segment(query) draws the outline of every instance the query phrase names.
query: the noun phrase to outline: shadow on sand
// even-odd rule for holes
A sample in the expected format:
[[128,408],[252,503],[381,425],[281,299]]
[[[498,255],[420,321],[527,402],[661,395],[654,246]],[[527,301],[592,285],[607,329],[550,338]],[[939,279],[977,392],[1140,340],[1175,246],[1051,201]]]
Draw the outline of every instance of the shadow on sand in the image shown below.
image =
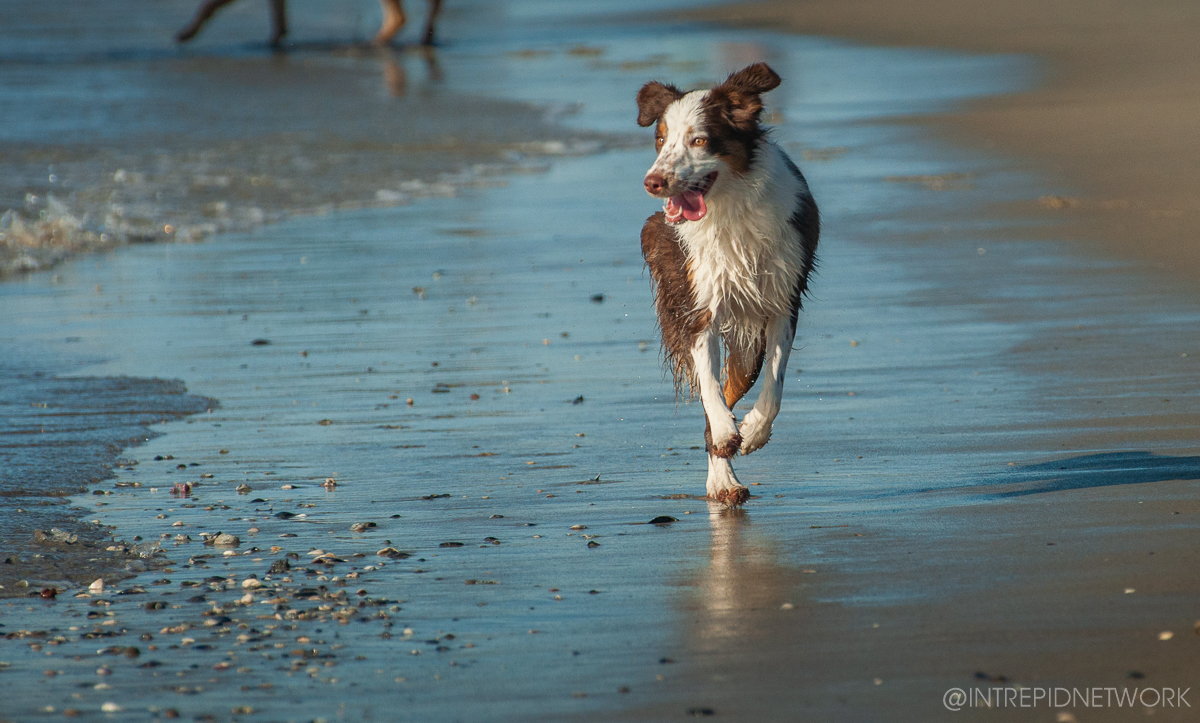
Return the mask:
[[1128,451],[1087,455],[1022,467],[1001,473],[986,483],[988,497],[1008,498],[1041,493],[1179,480],[1200,480],[1200,456],[1184,457],[1157,455],[1143,451]]

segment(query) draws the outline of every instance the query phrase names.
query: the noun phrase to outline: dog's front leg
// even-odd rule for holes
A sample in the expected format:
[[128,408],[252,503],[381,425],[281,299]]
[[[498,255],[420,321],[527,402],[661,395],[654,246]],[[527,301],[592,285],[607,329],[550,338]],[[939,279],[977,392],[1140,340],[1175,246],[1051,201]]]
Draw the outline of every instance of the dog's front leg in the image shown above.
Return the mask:
[[702,403],[707,419],[706,441],[709,453],[722,458],[728,458],[736,454],[741,443],[733,413],[726,404],[719,379],[720,361],[720,339],[715,330],[710,327],[699,335],[692,349],[693,371],[698,384]]
[[720,359],[720,340],[715,330],[709,329],[701,334],[692,350],[693,369],[699,388],[706,419],[705,440],[708,453],[708,474],[706,486],[708,498],[734,507],[745,502],[749,496],[747,488],[740,483],[733,470],[730,459],[737,451],[741,443],[732,411],[726,405],[719,379]]
[[795,333],[795,321],[786,317],[777,317],[768,323],[766,331],[766,350],[764,358],[761,392],[752,410],[744,417],[740,427],[741,442],[740,451],[745,455],[763,447],[770,439],[773,422],[780,410],[783,385],[788,361]]

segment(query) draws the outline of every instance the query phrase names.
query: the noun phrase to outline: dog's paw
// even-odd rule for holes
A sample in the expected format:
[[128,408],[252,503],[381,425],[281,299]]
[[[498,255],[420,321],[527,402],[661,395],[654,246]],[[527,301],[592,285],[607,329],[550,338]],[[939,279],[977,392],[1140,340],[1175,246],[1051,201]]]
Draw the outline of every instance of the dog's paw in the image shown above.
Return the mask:
[[747,487],[739,486],[720,490],[710,497],[716,501],[729,507],[738,507],[745,503],[749,498],[749,491]]
[[765,416],[759,413],[757,409],[752,409],[744,418],[739,428],[741,440],[740,451],[742,455],[747,455],[765,446],[770,439],[772,431],[772,421]]
[[708,499],[734,508],[744,503],[749,497],[749,491],[738,479],[728,459],[710,457],[706,490]]

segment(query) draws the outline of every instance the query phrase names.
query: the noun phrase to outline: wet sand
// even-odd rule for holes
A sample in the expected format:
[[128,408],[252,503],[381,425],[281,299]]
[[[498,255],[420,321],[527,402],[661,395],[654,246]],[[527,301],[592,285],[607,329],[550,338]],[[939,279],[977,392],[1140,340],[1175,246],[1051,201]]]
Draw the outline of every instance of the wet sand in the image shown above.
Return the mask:
[[1114,257],[1148,264],[1150,268],[1194,283],[1200,275],[1200,197],[1196,192],[1196,169],[1200,162],[1200,68],[1195,61],[1195,38],[1200,29],[1200,8],[1185,0],[1133,4],[1101,0],[987,2],[943,0],[807,0],[788,2],[772,0],[690,12],[691,17],[890,45],[961,49],[969,52],[1026,54],[1046,61],[1043,81],[1024,92],[986,99],[932,120],[935,126],[964,143],[1020,158],[1062,186],[1041,203],[1032,195],[1015,208],[997,211],[1027,215],[1043,207],[1038,226],[1054,228],[1042,237],[1066,238]]
[[[1025,87],[1036,65],[1025,59],[857,46],[813,38],[688,26],[563,25],[545,32],[518,22],[504,39],[442,56],[455,91],[472,92],[506,77],[505,97],[535,104],[579,100],[564,126],[614,134],[632,122],[632,93],[649,76],[695,85],[764,57],[789,80],[768,98],[777,138],[804,167],[825,213],[822,265],[802,326],[772,444],[737,465],[755,498],[735,515],[703,502],[702,420],[696,404],[676,403],[658,362],[649,289],[638,257],[637,228],[655,206],[639,188],[651,147],[572,158],[414,205],[302,218],[197,244],[135,245],[0,286],[1,339],[87,360],[79,375],[176,378],[222,405],[126,453],[135,462],[73,501],[124,536],[162,541],[168,566],[96,593],[69,587],[55,600],[0,605],[0,676],[11,686],[2,717],[27,721],[78,709],[83,719],[106,719],[102,705],[120,706],[122,719],[403,720],[729,719],[915,720],[985,717],[979,709],[948,713],[940,703],[947,687],[1186,686],[1195,674],[1197,483],[1199,318],[1191,288],[995,221],[988,206],[1052,194],[1055,187],[1007,158],[940,142],[921,126],[893,121]],[[1074,709],[1077,720],[1128,720],[1129,710]],[[1046,708],[986,713],[1014,720],[1055,720]],[[644,52],[669,32],[674,41],[664,56]],[[1187,711],[1158,709],[1155,719],[1188,720]],[[237,535],[236,544],[203,544],[216,533]],[[179,482],[194,484],[186,498],[168,493]]]
[[[950,688],[1060,687],[1189,687],[1196,676],[1196,502],[1200,472],[1194,355],[1198,220],[1194,183],[1198,100],[1191,50],[1196,9],[1185,2],[1133,7],[1107,3],[886,3],[868,2],[749,3],[689,14],[727,22],[898,45],[1028,54],[1047,61],[1034,87],[914,120],[958,145],[985,148],[1019,159],[1008,170],[1037,173],[1041,184],[1005,184],[1017,198],[981,200],[967,217],[948,207],[933,212],[947,226],[908,237],[916,246],[943,245],[949,258],[973,235],[990,258],[997,240],[1031,239],[1011,246],[1009,268],[972,289],[994,288],[1001,298],[987,304],[987,317],[1028,336],[1002,354],[1003,364],[1041,379],[1016,425],[988,414],[956,444],[925,437],[934,456],[962,448],[1048,452],[1048,461],[976,478],[966,498],[934,515],[838,516],[846,531],[817,530],[791,547],[802,560],[828,559],[835,580],[814,585],[793,567],[770,564],[782,555],[755,524],[737,516],[715,524],[710,568],[691,583],[692,652],[704,662],[671,703],[633,712],[630,719],[658,719],[696,699],[736,720],[911,720],[969,719],[1119,721],[1153,713],[1157,719],[1192,720],[1191,706],[1082,706],[946,711],[941,696]],[[1057,261],[1054,279],[1038,280],[1048,241],[1068,241],[1075,257]],[[931,304],[960,303],[947,281],[962,270],[953,262],[930,275],[943,293],[930,291]],[[970,170],[957,179],[913,178],[930,189],[973,183]]]

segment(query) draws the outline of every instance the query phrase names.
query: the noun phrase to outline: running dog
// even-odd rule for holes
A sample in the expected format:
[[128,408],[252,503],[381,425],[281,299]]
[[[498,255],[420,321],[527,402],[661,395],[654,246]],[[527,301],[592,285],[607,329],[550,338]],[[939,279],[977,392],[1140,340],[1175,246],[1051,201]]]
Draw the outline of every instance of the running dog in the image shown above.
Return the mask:
[[[738,481],[730,461],[736,453],[748,454],[766,445],[781,404],[782,388],[802,301],[814,263],[820,224],[818,210],[803,174],[760,124],[761,94],[776,88],[782,80],[768,65],[758,62],[732,74],[720,86],[685,93],[672,85],[655,82],[644,84],[637,96],[639,126],[655,126],[656,160],[643,179],[647,193],[664,201],[664,209],[647,219],[641,234],[642,252],[649,268],[666,364],[673,374],[677,395],[686,386],[692,395],[699,394],[706,417],[705,439],[708,456],[707,496],[732,508],[748,500],[749,490]],[[767,371],[757,403],[738,425],[731,409],[754,385],[765,364]],[[722,347],[725,351],[724,382],[720,380]]]

